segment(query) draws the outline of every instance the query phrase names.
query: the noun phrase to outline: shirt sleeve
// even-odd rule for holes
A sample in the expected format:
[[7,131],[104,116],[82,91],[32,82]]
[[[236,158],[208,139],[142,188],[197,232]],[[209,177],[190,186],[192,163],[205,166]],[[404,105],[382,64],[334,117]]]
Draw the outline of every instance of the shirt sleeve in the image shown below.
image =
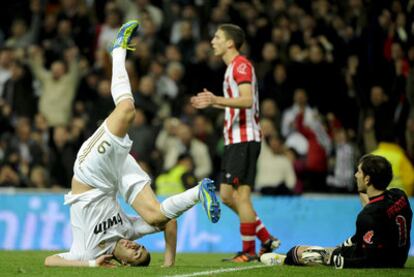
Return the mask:
[[368,213],[362,213],[358,219],[357,224],[357,229],[356,234],[352,239],[357,241],[358,246],[362,248],[362,251],[358,252],[351,256],[344,256],[344,261],[343,268],[359,268],[380,267],[384,263],[384,259],[388,255],[382,250],[383,246],[383,239],[381,238],[381,234],[378,230],[378,226],[373,216]]
[[233,68],[233,77],[237,84],[240,85],[245,83],[250,84],[252,83],[252,75],[253,77],[252,70],[252,65],[246,61],[239,61],[241,62],[236,62]]
[[78,257],[74,255],[70,252],[63,252],[65,253],[61,253],[55,254],[58,256],[66,260],[79,260],[79,257]]

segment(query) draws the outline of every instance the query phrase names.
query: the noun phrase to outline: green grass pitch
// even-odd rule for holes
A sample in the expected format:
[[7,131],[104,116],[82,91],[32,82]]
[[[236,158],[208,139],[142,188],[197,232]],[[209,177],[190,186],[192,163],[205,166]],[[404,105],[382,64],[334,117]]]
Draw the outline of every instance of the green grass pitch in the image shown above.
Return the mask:
[[225,254],[218,254],[180,253],[177,255],[176,266],[172,268],[161,268],[162,260],[162,254],[156,253],[152,255],[152,260],[151,265],[147,268],[133,268],[123,267],[111,269],[97,268],[46,268],[43,264],[44,258],[55,252],[39,251],[0,251],[0,276],[85,276],[89,277],[98,276],[187,276],[248,276],[252,277],[261,276],[304,276],[308,277],[317,276],[390,276],[414,276],[414,257],[410,257],[404,269],[370,269],[358,270],[354,269],[336,270],[332,268],[322,266],[304,267],[278,266],[266,267],[259,263],[239,264],[221,262],[221,259],[230,256]]

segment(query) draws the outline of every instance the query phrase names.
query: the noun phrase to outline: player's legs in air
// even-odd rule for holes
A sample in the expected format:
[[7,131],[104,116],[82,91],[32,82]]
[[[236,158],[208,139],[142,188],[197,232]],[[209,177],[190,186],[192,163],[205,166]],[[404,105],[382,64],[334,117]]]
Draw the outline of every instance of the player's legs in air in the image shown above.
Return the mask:
[[[147,223],[156,226],[162,226],[170,220],[177,217],[196,204],[201,201],[209,219],[214,223],[218,221],[220,216],[220,210],[219,203],[214,192],[214,182],[208,179],[204,179],[197,186],[179,194],[169,197],[160,204],[151,188],[149,182],[144,186],[130,203],[134,209],[138,212]],[[112,85],[112,94],[116,107],[107,120],[108,129],[115,135],[121,137],[125,136],[132,121],[135,115],[135,109],[127,72],[125,66],[126,51],[132,49],[129,45],[132,36],[138,28],[139,22],[134,20],[126,23],[120,28],[113,46],[112,53],[113,66]],[[131,170],[132,165],[130,165],[127,170]],[[125,171],[124,175],[130,173]]]

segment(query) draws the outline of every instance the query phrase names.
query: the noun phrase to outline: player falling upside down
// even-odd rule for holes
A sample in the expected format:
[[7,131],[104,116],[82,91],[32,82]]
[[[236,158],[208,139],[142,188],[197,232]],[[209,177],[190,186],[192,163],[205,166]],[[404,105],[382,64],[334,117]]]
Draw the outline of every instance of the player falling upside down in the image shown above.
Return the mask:
[[239,26],[231,24],[224,24],[219,26],[211,43],[214,50],[214,54],[221,57],[227,66],[224,79],[223,90],[225,97],[217,96],[206,89],[190,99],[192,104],[197,109],[212,107],[225,109],[225,118],[224,129],[225,147],[221,169],[222,181],[220,188],[220,194],[222,201],[238,215],[240,220],[240,231],[242,239],[242,251],[232,258],[226,260],[236,262],[248,262],[257,260],[255,243],[256,235],[262,243],[259,255],[270,252],[281,244],[279,240],[271,236],[255,212],[251,198],[251,193],[254,186],[254,181],[256,173],[256,165],[260,150],[261,132],[259,122],[259,104],[257,82],[253,66],[250,61],[238,53],[245,39],[244,31]]
[[295,246],[285,255],[271,253],[261,256],[262,263],[271,264],[277,264],[300,265],[317,263],[334,266],[338,268],[378,268],[383,267],[396,268],[403,267],[407,259],[410,246],[410,235],[412,219],[412,211],[407,196],[404,191],[395,188],[386,190],[393,177],[390,163],[384,157],[373,155],[367,155],[362,157],[355,175],[361,200],[364,207],[357,217],[355,234],[340,246],[335,248],[326,248],[311,246]]
[[[146,248],[133,241],[143,235],[164,230],[166,239],[165,266],[172,266],[175,260],[176,226],[174,219],[196,204],[201,201],[210,220],[214,223],[218,221],[220,216],[220,207],[214,192],[214,185],[211,180],[205,179],[197,186],[186,191],[168,198],[159,203],[150,186],[150,179],[129,153],[132,143],[127,134],[128,129],[132,122],[135,115],[135,109],[128,77],[125,67],[126,49],[130,49],[128,45],[139,25],[137,21],[129,21],[120,28],[112,50],[112,82],[111,91],[116,106],[114,110],[96,131],[82,146],[78,153],[74,166],[74,174],[71,191],[65,197],[65,204],[70,205],[70,213],[73,236],[73,242],[69,252],[46,257],[45,266],[103,266],[110,267],[114,266],[110,261],[112,257],[126,265],[136,266],[149,264],[150,256]],[[127,203],[131,205],[141,218],[131,218],[125,215],[117,201],[117,194],[121,195]]]

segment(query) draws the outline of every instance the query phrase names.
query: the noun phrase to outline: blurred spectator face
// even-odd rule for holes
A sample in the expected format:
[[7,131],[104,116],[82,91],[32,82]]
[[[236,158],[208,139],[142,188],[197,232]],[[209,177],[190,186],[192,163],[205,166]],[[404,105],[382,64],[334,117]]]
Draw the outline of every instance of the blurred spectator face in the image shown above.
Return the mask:
[[51,66],[51,70],[52,76],[54,80],[58,80],[64,75],[66,70],[65,65],[62,61],[54,61]]
[[78,0],[61,0],[62,7],[66,10],[70,10],[75,9],[78,7]]
[[273,11],[278,12],[276,13],[280,13],[286,10],[286,5],[285,0],[273,0],[272,3],[271,7]]
[[17,135],[21,141],[25,141],[29,140],[31,132],[31,128],[29,119],[27,118],[21,117],[23,118],[19,118],[17,123],[16,130]]
[[52,13],[48,13],[50,14],[46,14],[45,17],[43,24],[43,28],[44,28],[46,32],[51,32],[56,29],[57,23],[57,18],[56,14]]
[[142,20],[142,28],[139,29],[142,30],[144,37],[154,37],[156,33],[156,26],[152,19],[149,18]]
[[53,139],[55,144],[58,148],[62,148],[67,143],[68,139],[68,132],[66,128],[67,127],[59,126],[57,127],[55,127],[53,133]]
[[407,53],[408,59],[411,63],[412,62],[414,61],[414,46],[411,46],[408,50],[408,55]]
[[278,109],[275,102],[271,99],[265,99],[262,103],[261,108],[262,114],[264,118],[266,118],[273,119],[278,113]]
[[371,94],[370,96],[371,102],[374,107],[380,106],[382,103],[386,102],[387,98],[385,94],[384,93],[383,88],[379,86],[373,86],[371,90]]
[[216,23],[224,23],[226,20],[226,9],[221,7],[215,7],[212,11],[211,18],[211,22]]
[[275,126],[271,120],[266,118],[265,118],[260,121],[260,125],[261,127],[262,133],[264,137],[269,136],[273,136],[277,134],[277,132]]
[[323,58],[323,53],[320,47],[316,45],[310,47],[309,58],[312,63],[317,64],[322,62]]
[[47,183],[48,184],[46,171],[43,167],[39,166],[35,166],[31,171],[30,176],[30,180],[32,185],[37,188],[43,188],[47,187]]
[[46,131],[48,128],[48,124],[46,119],[44,115],[40,113],[39,113],[35,115],[34,123],[36,131],[37,130]]
[[58,24],[58,34],[62,37],[70,37],[71,35],[72,29],[71,24],[69,20],[60,20]]
[[343,144],[346,143],[347,139],[347,135],[345,130],[343,128],[339,128],[334,130],[334,140],[337,145]]
[[120,26],[122,20],[120,12],[116,10],[112,10],[108,12],[105,19],[105,23],[112,28],[116,28],[116,27]]
[[351,10],[358,9],[362,8],[362,0],[349,0],[349,7]]
[[400,13],[397,15],[396,22],[397,27],[404,28],[405,28],[406,22],[406,17],[404,13]]
[[183,8],[182,13],[182,18],[187,19],[192,19],[196,17],[196,12],[193,6],[189,5],[187,5]]
[[189,21],[182,21],[180,27],[181,40],[182,39],[191,39],[192,37],[192,29],[191,22]]
[[98,93],[101,97],[106,98],[111,96],[111,84],[109,80],[105,79],[103,80],[101,80],[98,85]]
[[170,61],[179,62],[182,60],[182,56],[180,51],[176,45],[168,45],[165,52],[167,60]]
[[11,64],[13,60],[13,51],[10,49],[2,49],[4,50],[0,50],[0,66],[6,68],[8,68]]
[[273,74],[274,78],[274,79],[278,84],[283,83],[286,79],[287,78],[286,69],[284,65],[283,64],[279,64],[275,66]]
[[208,59],[209,53],[211,49],[210,45],[209,43],[205,41],[200,41],[202,42],[197,43],[195,51],[195,55],[197,60],[199,61],[203,61]]
[[395,42],[393,42],[391,48],[391,56],[393,60],[398,60],[403,58],[404,54],[400,44]]
[[181,124],[178,129],[177,134],[177,136],[181,141],[184,145],[189,145],[193,137],[192,131],[190,127],[186,124]]
[[20,182],[20,180],[18,174],[14,171],[12,167],[8,165],[6,165],[1,167],[0,168],[0,185],[5,186],[19,186]]
[[290,60],[297,62],[299,62],[303,61],[303,55],[302,50],[300,46],[296,44],[292,45],[291,45],[289,49],[289,56]]
[[283,142],[277,137],[279,136],[272,136],[268,139],[269,145],[269,146],[274,154],[283,154],[284,152],[284,147]]
[[12,24],[11,31],[13,37],[19,37],[23,36],[26,32],[27,31],[27,27],[25,21],[21,19],[15,19]]
[[153,78],[149,76],[145,76],[141,78],[139,86],[139,91],[145,96],[150,96],[154,94],[155,88],[155,83]]
[[202,115],[197,115],[194,119],[193,121],[193,125],[192,125],[195,136],[204,135],[210,133],[211,126],[206,117]]
[[21,79],[24,74],[24,70],[23,66],[19,63],[15,62],[13,62],[11,68],[11,76],[12,80],[16,80],[14,81]]
[[145,7],[149,4],[148,0],[135,0],[135,4],[136,3],[138,7],[144,8]]
[[141,41],[137,44],[136,49],[137,50],[132,53],[137,57],[141,59],[147,59],[151,58],[151,54],[149,44],[143,41]]
[[134,121],[134,125],[138,127],[144,125],[146,123],[146,119],[145,115],[141,109],[136,109],[136,111]]
[[389,26],[391,22],[391,15],[389,11],[384,9],[378,19],[379,21],[380,26],[384,29],[387,29]]
[[163,74],[164,70],[164,66],[158,61],[155,60],[151,62],[150,69],[151,74],[153,74],[155,76],[161,76]]
[[277,57],[277,50],[276,46],[272,43],[266,43],[263,48],[262,51],[262,56],[264,61],[274,61]]
[[176,62],[171,62],[173,63],[168,64],[166,72],[167,72],[167,76],[172,79],[172,80],[177,82],[181,80],[184,74],[184,68],[180,63]]
[[294,103],[302,107],[306,106],[307,104],[307,95],[305,90],[303,89],[296,89],[294,93]]

